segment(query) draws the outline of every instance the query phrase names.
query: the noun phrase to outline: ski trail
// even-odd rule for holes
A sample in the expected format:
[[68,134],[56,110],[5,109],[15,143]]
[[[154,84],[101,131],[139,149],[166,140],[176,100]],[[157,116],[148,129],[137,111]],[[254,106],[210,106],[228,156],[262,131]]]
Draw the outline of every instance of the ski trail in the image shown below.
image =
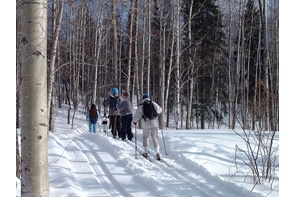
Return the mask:
[[[80,150],[83,154],[84,158],[88,164],[90,168],[90,170],[93,174],[98,183],[91,186],[96,187],[98,186],[101,187],[108,192],[107,196],[113,196],[111,197],[122,196],[119,194],[123,194],[123,196],[131,196],[117,183],[115,179],[112,175],[108,170],[101,159],[101,158],[97,157],[91,153],[92,150],[82,142],[77,140],[75,140],[76,143]],[[89,192],[88,192],[90,196],[95,196],[99,191],[96,190],[98,189],[94,189],[91,193]]]
[[[221,179],[219,176],[213,175],[210,173],[203,167],[187,159],[183,156],[173,155],[175,156],[165,155],[165,157],[162,156],[165,162],[169,164],[169,167],[165,164],[158,161],[153,158],[153,164],[157,165],[161,169],[168,174],[169,174],[177,180],[185,185],[188,185],[193,192],[194,196],[196,194],[203,196],[218,197],[235,197],[240,195],[244,190],[245,196],[253,197],[257,197],[261,195],[255,193],[251,193],[247,190],[234,184]],[[141,140],[137,141],[137,149],[143,153],[143,146]],[[150,149],[149,151],[151,158],[155,156],[156,152]],[[128,144],[133,147],[135,146],[134,142],[129,141]],[[187,168],[188,165],[191,168]],[[160,143],[160,137],[159,140]]]
[[[89,137],[90,134],[82,134],[79,138],[78,144],[82,151],[85,155],[87,160],[92,167],[92,172],[97,175],[97,177],[101,176],[106,177],[104,181],[108,183],[107,191],[111,189],[114,191],[112,196],[122,196],[126,197],[131,196],[156,196],[156,190],[153,194],[149,191],[138,182],[140,182],[124,165],[117,159],[118,155],[112,154],[112,151],[105,152],[105,147],[103,148],[104,145],[101,136],[97,135]],[[109,143],[105,146],[112,148]],[[134,187],[138,189],[134,190]]]
[[[191,196],[192,194],[196,194],[196,192],[191,190],[191,188],[176,179],[162,170],[157,166],[142,157],[142,159],[134,159],[134,148],[127,143],[119,140],[114,140],[110,138],[113,148],[120,154],[128,154],[130,158],[135,162],[133,163],[138,163],[137,167],[136,165],[130,166],[129,170],[132,174],[136,174],[137,171],[142,171],[142,173],[138,175],[142,180],[146,180],[149,184],[146,189],[153,189],[155,194],[152,196]],[[173,190],[167,188],[167,186],[172,186],[170,185],[175,185]],[[130,160],[129,162],[121,160],[119,155],[118,156],[120,162],[124,162],[130,164]],[[109,140],[103,140],[104,144]],[[124,155],[122,159],[128,156]]]
[[[66,196],[85,196],[86,192],[88,197],[93,197],[110,196],[114,197],[121,196],[127,197],[140,196],[151,197],[155,196],[164,197],[196,196],[201,197],[233,197],[240,196],[243,192],[243,196],[256,197],[260,196],[236,185],[208,172],[204,167],[190,160],[183,155],[178,155],[176,152],[168,155],[162,155],[163,159],[169,164],[169,166],[154,159],[151,162],[138,155],[138,159],[135,158],[135,143],[128,141],[128,143],[114,139],[106,134],[100,132],[96,134],[89,134],[86,120],[84,124],[80,125],[71,130],[56,132],[54,137],[55,141],[63,150],[60,157],[60,162],[69,162],[70,169],[65,169],[70,173],[74,180],[75,185],[66,185],[64,186],[77,188],[82,194],[66,194]],[[143,152],[142,139],[141,141],[142,134],[137,131],[137,147],[138,151]],[[150,150],[150,156],[153,158],[155,154],[154,150]],[[161,137],[159,137],[160,146],[164,144],[161,141]],[[59,162],[59,161],[51,161],[52,165]]]

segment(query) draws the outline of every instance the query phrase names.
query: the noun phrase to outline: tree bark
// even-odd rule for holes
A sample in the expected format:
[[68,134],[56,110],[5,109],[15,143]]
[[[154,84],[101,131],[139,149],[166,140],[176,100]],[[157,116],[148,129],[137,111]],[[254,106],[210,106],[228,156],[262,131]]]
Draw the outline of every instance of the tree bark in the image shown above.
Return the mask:
[[133,35],[134,17],[134,4],[133,0],[131,0],[130,4],[131,4],[130,12],[129,13],[130,17],[129,28],[129,42],[128,57],[127,74],[126,91],[129,92],[130,92],[131,71],[132,57],[133,39]]
[[180,127],[179,123],[180,119],[181,108],[180,97],[181,88],[180,85],[180,54],[180,31],[180,12],[181,6],[179,1],[175,1],[176,10],[176,21],[175,19],[176,26],[175,24],[176,30],[176,48],[175,61],[176,71],[176,100],[175,119],[175,123],[176,129],[179,129]]
[[22,37],[21,41],[22,51],[22,75],[21,98],[21,107],[22,111],[21,118],[22,131],[21,144],[21,195],[24,197],[40,196],[45,197],[49,197],[49,186],[48,163],[48,121],[47,117],[48,113],[47,102],[47,33],[47,0],[36,0],[32,2],[24,2],[22,5],[23,10],[22,15]]
[[117,1],[115,0],[113,0],[112,3],[111,7],[112,11],[112,18],[113,42],[113,55],[112,53],[113,59],[113,66],[114,72],[113,85],[118,87],[119,89],[118,78],[118,46],[117,29],[116,11],[116,7]]

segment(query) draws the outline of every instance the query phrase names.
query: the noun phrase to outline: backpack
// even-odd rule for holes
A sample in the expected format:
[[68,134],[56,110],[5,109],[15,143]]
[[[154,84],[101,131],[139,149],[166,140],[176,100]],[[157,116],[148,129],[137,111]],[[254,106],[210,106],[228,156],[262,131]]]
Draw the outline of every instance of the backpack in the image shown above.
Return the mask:
[[90,123],[92,124],[96,124],[98,119],[98,115],[97,114],[94,118],[94,116],[90,116]]
[[116,110],[117,109],[117,105],[119,101],[119,97],[110,97],[110,107],[111,109]]
[[157,116],[158,118],[158,114],[152,102],[153,101],[146,101],[142,103],[143,107],[143,113],[144,115],[142,116],[146,122],[147,119],[152,120],[156,118]]

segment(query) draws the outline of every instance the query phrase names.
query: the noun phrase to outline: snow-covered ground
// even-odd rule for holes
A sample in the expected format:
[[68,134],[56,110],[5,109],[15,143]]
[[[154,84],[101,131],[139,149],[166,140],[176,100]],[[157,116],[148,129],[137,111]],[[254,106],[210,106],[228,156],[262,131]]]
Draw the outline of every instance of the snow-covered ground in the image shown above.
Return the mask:
[[[67,109],[58,109],[55,132],[49,134],[49,165],[50,187],[50,197],[92,197],[111,196],[115,197],[122,196],[138,196],[142,197],[149,196],[163,196],[176,197],[183,196],[216,197],[268,196],[273,197],[279,196],[278,178],[272,183],[272,187],[265,181],[263,185],[257,185],[251,193],[253,185],[249,178],[245,178],[249,170],[245,166],[237,171],[234,161],[236,144],[243,146],[241,139],[231,130],[183,130],[165,129],[159,131],[159,139],[161,146],[161,153],[164,159],[165,163],[152,159],[152,163],[145,159],[135,151],[135,141],[129,143],[114,139],[109,135],[102,133],[92,134],[88,133],[88,126],[85,116],[81,111],[77,112],[74,122],[74,130],[67,122]],[[137,128],[137,150],[142,153],[142,130]],[[152,143],[150,139],[150,154],[153,158],[155,153],[152,148]],[[17,185],[16,196],[20,196],[20,185]],[[275,141],[278,145],[278,135]]]

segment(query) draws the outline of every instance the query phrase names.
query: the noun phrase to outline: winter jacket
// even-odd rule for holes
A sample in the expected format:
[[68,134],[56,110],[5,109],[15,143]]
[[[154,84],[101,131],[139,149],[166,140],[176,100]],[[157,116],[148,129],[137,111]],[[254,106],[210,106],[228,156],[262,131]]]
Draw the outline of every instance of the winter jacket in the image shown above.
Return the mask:
[[[134,115],[133,122],[136,122],[141,121],[142,128],[150,128],[159,127],[159,122],[158,117],[152,120],[146,120],[146,121],[142,118],[143,114],[143,105],[139,105]],[[162,109],[156,102],[152,101],[153,104],[158,114],[160,114],[162,111]],[[151,100],[148,98],[142,100],[144,101],[142,102],[149,101]]]
[[132,105],[131,101],[127,98],[125,99],[124,99],[117,104],[117,107],[121,116],[123,116],[127,115],[132,114]]
[[109,97],[105,100],[103,102],[104,107],[109,107],[109,116],[120,116],[120,114],[117,108],[118,100],[119,102],[119,97],[117,96],[110,95],[112,96]]

